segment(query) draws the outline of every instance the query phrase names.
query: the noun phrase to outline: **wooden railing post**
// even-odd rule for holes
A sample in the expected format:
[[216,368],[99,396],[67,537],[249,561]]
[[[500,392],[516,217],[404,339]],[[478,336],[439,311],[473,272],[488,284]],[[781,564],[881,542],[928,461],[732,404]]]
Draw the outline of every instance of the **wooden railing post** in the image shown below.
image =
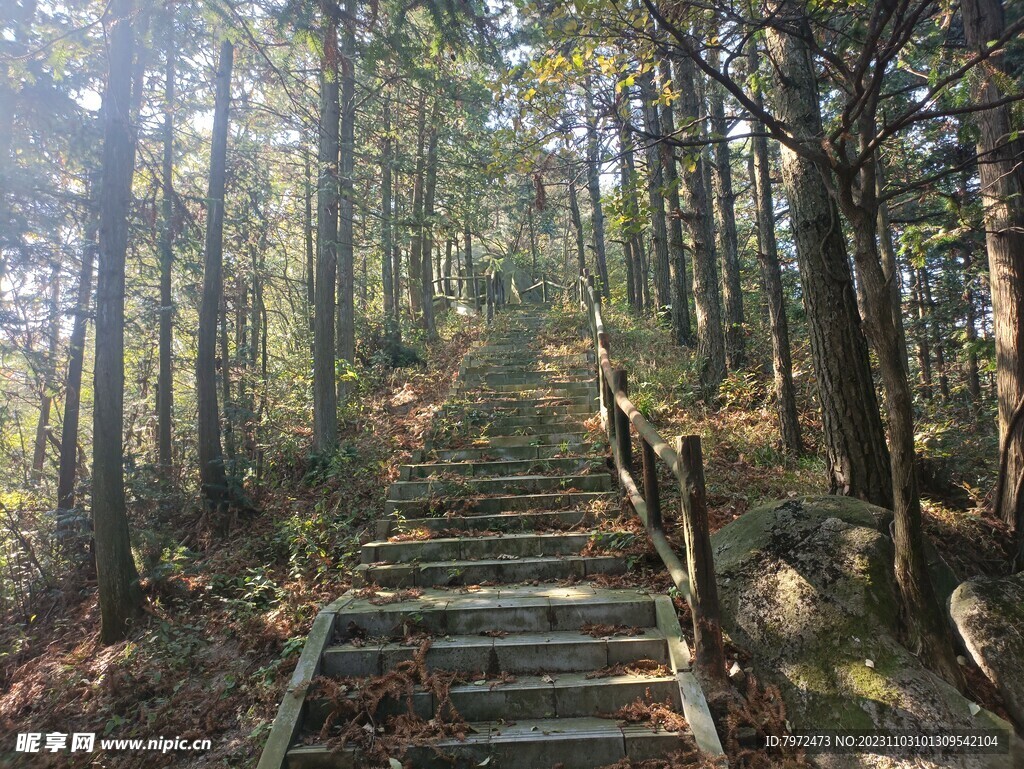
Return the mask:
[[607,335],[603,333],[598,333],[594,335],[597,340],[597,358],[599,401],[600,412],[610,441],[614,435],[614,425],[612,417],[611,404],[609,398],[610,386],[602,365],[600,352],[602,348],[610,355],[610,349]]
[[486,314],[487,322],[490,323],[494,317],[494,297],[493,282],[489,276],[485,278],[486,302]]
[[648,518],[648,526],[653,530],[663,530],[663,524],[660,503],[660,492],[657,478],[656,455],[653,448],[645,438],[641,436],[642,467],[644,488],[644,498],[647,506]]
[[714,686],[722,684],[726,676],[719,604],[709,529],[700,436],[691,435],[678,437],[676,447],[680,468],[681,502],[687,551],[687,561],[691,594],[691,608],[694,630],[695,653],[694,668],[702,682]]
[[541,284],[542,302],[546,303],[548,300],[547,284],[546,279],[546,274],[542,272],[541,279]]
[[612,376],[611,389],[611,402],[613,418],[615,429],[616,451],[621,469],[632,472],[632,445],[630,433],[630,425],[628,416],[618,405],[615,395],[620,391],[624,394],[628,394],[627,375],[624,369],[615,369]]

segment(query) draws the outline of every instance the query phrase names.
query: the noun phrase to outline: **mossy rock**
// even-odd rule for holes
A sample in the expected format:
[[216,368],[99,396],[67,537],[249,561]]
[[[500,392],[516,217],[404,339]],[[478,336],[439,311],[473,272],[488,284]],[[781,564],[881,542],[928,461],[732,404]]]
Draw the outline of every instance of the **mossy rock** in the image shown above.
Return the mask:
[[[899,604],[892,568],[893,546],[886,534],[891,514],[882,509],[850,498],[803,497],[756,508],[712,535],[724,627],[734,640],[752,653],[759,677],[779,687],[787,708],[787,716],[794,730],[875,730],[916,732],[952,729],[1010,727],[985,710],[972,716],[970,702],[926,668],[896,640]],[[901,766],[888,757],[861,755],[815,757],[819,765],[840,767]],[[1011,756],[976,755],[944,760],[941,766],[1001,768],[1015,766]]]
[[965,648],[979,666],[999,689],[1008,712],[1020,728],[1024,729],[1024,636],[1024,573],[1004,578],[982,578],[962,583],[949,599],[949,611]]

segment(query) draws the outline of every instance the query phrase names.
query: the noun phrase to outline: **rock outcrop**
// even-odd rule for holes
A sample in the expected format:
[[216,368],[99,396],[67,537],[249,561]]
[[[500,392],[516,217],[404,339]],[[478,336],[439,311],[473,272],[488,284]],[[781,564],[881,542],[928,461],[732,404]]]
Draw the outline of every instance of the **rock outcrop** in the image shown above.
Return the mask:
[[[725,629],[734,640],[753,654],[760,677],[780,687],[793,730],[877,730],[910,733],[986,728],[1010,729],[1010,725],[964,698],[956,689],[928,670],[896,639],[899,605],[892,569],[893,547],[888,535],[890,512],[853,499],[838,497],[806,497],[757,507],[712,536]],[[932,761],[860,754],[816,756],[821,766],[848,767],[933,766],[995,769],[1020,765],[1020,755],[964,755]]]

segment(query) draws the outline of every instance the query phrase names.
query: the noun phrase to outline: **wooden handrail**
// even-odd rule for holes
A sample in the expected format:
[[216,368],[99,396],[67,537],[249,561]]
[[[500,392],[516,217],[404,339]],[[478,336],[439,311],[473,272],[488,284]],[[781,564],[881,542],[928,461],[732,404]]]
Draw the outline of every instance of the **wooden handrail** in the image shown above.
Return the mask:
[[[695,650],[694,668],[703,681],[713,685],[721,684],[725,677],[725,663],[713,555],[711,550],[700,436],[679,436],[674,449],[628,398],[627,372],[612,365],[608,335],[601,314],[601,300],[594,288],[593,277],[584,271],[577,284],[581,309],[587,312],[597,359],[597,379],[602,420],[609,438],[620,484],[645,528],[655,549],[680,593],[690,606],[694,628]],[[685,566],[670,544],[664,529],[655,459],[660,459],[669,467],[678,484],[686,548]],[[643,492],[633,476],[632,440],[630,427],[640,438]]]

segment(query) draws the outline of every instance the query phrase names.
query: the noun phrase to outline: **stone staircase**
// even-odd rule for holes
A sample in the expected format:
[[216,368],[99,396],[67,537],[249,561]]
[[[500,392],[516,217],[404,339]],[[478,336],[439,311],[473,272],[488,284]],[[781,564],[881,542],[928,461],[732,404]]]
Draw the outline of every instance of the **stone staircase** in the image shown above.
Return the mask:
[[[386,517],[377,524],[376,540],[363,545],[354,589],[319,613],[259,765],[260,769],[378,766],[351,746],[333,751],[318,736],[332,706],[309,688],[315,675],[343,681],[347,698],[401,666],[446,676],[446,688],[417,684],[380,700],[371,718],[376,726],[410,710],[423,721],[465,719],[458,734],[424,743],[410,739],[401,763],[419,769],[486,766],[498,769],[594,769],[628,759],[638,762],[679,751],[722,753],[703,695],[689,670],[690,658],[670,598],[635,589],[606,589],[587,582],[588,578],[625,572],[625,558],[592,547],[599,526],[606,535],[619,505],[604,458],[603,434],[588,431],[584,423],[596,414],[597,391],[588,354],[543,355],[536,340],[544,321],[543,308],[529,305],[505,311],[485,344],[465,357],[454,398],[435,419],[433,437],[390,488]],[[672,719],[670,728],[615,718],[617,711],[638,702],[659,704],[686,717]]]

